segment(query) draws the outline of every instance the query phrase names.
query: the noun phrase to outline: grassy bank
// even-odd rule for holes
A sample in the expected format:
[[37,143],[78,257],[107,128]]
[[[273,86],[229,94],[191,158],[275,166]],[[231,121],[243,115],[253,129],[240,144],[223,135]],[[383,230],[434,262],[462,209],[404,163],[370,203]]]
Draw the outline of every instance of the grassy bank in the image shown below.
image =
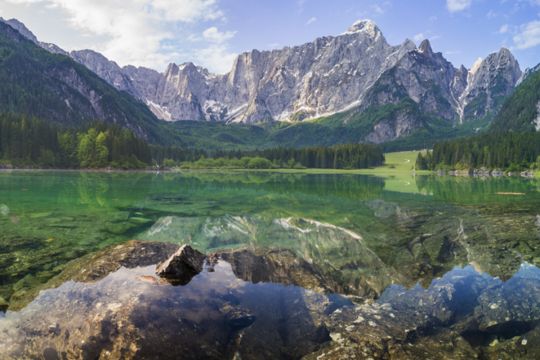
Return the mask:
[[[310,168],[300,169],[279,169],[259,170],[262,171],[273,171],[291,173],[302,173],[325,174],[357,174],[374,175],[383,177],[402,176],[412,176],[415,162],[419,151],[405,151],[403,152],[394,152],[385,154],[385,164],[380,166],[364,169],[314,169]],[[433,172],[426,170],[421,171],[416,171],[416,174],[430,174]]]
[[[371,175],[385,178],[385,189],[391,191],[414,193],[418,193],[419,191],[414,180],[414,166],[419,151],[405,151],[403,152],[394,152],[385,154],[385,164],[380,166],[366,169],[321,169],[307,168],[291,169],[285,168],[263,169],[177,169],[180,171],[202,171],[217,172],[230,171],[243,172],[247,171],[252,172],[268,172],[292,174],[328,174]],[[425,171],[416,171],[416,175],[429,175],[433,172],[424,170]]]

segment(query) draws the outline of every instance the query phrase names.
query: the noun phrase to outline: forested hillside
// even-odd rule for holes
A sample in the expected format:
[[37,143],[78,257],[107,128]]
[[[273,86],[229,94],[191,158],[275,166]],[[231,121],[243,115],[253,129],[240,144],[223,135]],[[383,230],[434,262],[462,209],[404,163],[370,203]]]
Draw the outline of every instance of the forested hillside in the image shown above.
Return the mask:
[[299,149],[291,148],[277,148],[253,151],[231,151],[227,152],[219,151],[209,154],[210,158],[203,157],[196,161],[180,164],[185,168],[252,168],[256,169],[267,168],[313,168],[336,169],[360,169],[384,165],[385,158],[381,146],[366,144],[348,144],[328,147],[312,147]]
[[[314,168],[363,168],[380,165],[385,161],[380,147],[373,145],[340,145],[336,146],[299,149],[290,149],[280,148],[257,151],[210,151],[150,145],[144,140],[137,137],[131,130],[101,122],[93,122],[78,130],[57,126],[35,118],[13,115],[0,115],[0,167],[63,168],[123,168],[127,169],[142,168],[159,165],[174,166],[187,161],[194,162],[194,167],[272,168],[276,167],[287,168],[298,166]],[[245,159],[255,159],[248,164]]]
[[532,132],[512,132],[506,133],[498,132],[484,135],[439,143],[434,146],[433,151],[426,154],[419,154],[417,162],[417,169],[443,169],[447,168],[456,169],[476,169],[483,168],[517,171],[540,166],[540,133]]
[[113,125],[108,125],[104,123],[95,123],[82,130],[67,130],[34,118],[23,117],[11,115],[0,115],[0,165],[22,167],[69,168],[102,168],[110,166],[121,168],[140,168],[149,165],[151,161],[151,151],[146,141],[138,138],[129,130]]
[[82,65],[65,56],[50,53],[25,38],[18,32],[5,23],[0,22],[0,108],[2,113],[12,113],[34,117],[59,124],[75,127],[84,126],[90,121],[99,120],[131,129],[138,136],[152,141],[163,140],[166,136],[157,119],[146,106],[126,93],[120,92]]
[[449,168],[456,169],[487,168],[491,169],[495,168],[512,171],[528,169],[532,167],[540,169],[540,119],[540,70],[528,75],[515,91],[505,102],[494,120],[489,132],[477,136],[438,143],[433,147],[433,151],[418,156],[417,169],[426,169]]
[[540,116],[539,112],[540,104],[540,71],[535,71],[526,77],[524,81],[517,87],[513,93],[507,100],[495,118],[492,125],[492,131],[503,132],[509,131],[520,132],[536,131],[540,129]]

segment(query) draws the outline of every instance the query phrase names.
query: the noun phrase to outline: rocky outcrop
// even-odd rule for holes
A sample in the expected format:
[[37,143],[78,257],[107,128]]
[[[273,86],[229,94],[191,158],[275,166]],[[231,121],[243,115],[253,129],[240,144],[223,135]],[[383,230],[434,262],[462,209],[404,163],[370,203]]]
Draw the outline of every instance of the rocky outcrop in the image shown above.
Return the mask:
[[118,66],[115,62],[109,60],[100,53],[90,50],[82,50],[78,51],[72,51],[69,55],[76,61],[83,64],[110,84],[119,90],[128,92],[133,95],[137,95],[138,93],[131,80],[128,75],[125,74],[122,68]]
[[[540,356],[540,269],[526,263],[507,281],[479,272],[470,266],[454,268],[425,287],[418,285],[409,288],[396,284],[391,285],[375,300],[353,302],[337,294],[309,290],[297,285],[309,278],[324,282],[316,268],[301,261],[288,252],[260,249],[230,250],[208,258],[213,265],[206,267],[189,282],[181,286],[172,286],[155,276],[156,266],[147,264],[167,257],[173,244],[133,241],[114,246],[74,262],[58,277],[64,280],[59,283],[55,280],[30,303],[19,311],[9,311],[0,317],[0,358],[5,359],[34,358],[83,358],[128,359],[148,358],[227,359],[241,358],[258,359],[275,358],[338,359],[360,358],[395,359],[441,358],[446,359],[531,359]],[[193,252],[198,260],[203,255],[186,246],[172,260]],[[108,274],[84,269],[103,269],[109,263],[114,264]],[[292,274],[290,280],[282,274]]]
[[[255,284],[237,277],[228,262],[218,259],[211,268],[205,268],[192,281],[179,287],[159,280],[154,274],[156,267],[146,263],[160,259],[170,251],[171,244],[131,241],[74,262],[71,274],[80,274],[83,268],[102,268],[106,262],[127,264],[96,280],[84,281],[81,276],[76,276],[77,282],[61,274],[64,281],[59,283],[55,280],[33,301],[18,312],[9,312],[0,318],[0,359],[36,358],[70,358],[136,359],[143,358],[227,359],[240,358],[258,359],[275,358],[299,358],[314,351],[322,344],[330,339],[323,321],[325,312],[350,303],[336,296],[331,297],[293,285],[262,282]],[[272,256],[280,264],[273,271],[285,271],[290,266],[296,266],[295,260],[286,256],[280,260],[276,251]],[[140,263],[131,263],[128,259],[139,256]],[[303,270],[308,277],[310,268]],[[268,277],[275,278],[270,272]]]
[[205,255],[188,245],[183,245],[172,255],[165,261],[159,264],[156,269],[156,273],[157,275],[170,281],[171,283],[179,285],[185,285],[196,275],[202,271],[204,262],[206,258]]
[[476,63],[469,72],[467,81],[467,85],[464,91],[459,97],[460,121],[462,122],[470,119],[481,118],[499,109],[504,99],[511,94],[516,84],[521,77],[522,73],[518,63],[509,50],[503,47],[498,53],[490,54],[487,58]]
[[538,295],[539,269],[525,264],[518,273],[506,282],[477,272],[470,267],[454,269],[441,278],[434,281],[425,289],[419,286],[409,289],[391,285],[376,302],[363,304],[354,308],[344,308],[334,312],[327,321],[332,341],[315,353],[308,355],[305,359],[346,359],[353,358],[402,359],[437,358],[450,359],[471,359],[475,358],[496,359],[523,359],[536,358],[540,353],[540,329],[537,324],[540,318],[537,309],[540,299]]
[[440,53],[434,53],[428,40],[424,40],[418,49],[403,54],[395,66],[385,71],[385,72],[369,92],[368,99],[365,107],[399,103],[405,99],[412,99],[422,113],[436,115],[451,122],[455,120],[456,114],[455,110],[458,105],[456,98],[458,91],[464,87],[460,70],[455,69]]
[[[428,40],[423,41],[418,48],[409,40],[398,46],[389,45],[378,27],[372,21],[358,21],[343,34],[320,38],[311,43],[272,51],[252,51],[238,55],[230,72],[223,75],[215,75],[190,63],[179,65],[171,64],[163,74],[138,82],[130,92],[147,103],[157,116],[166,120],[202,120],[250,123],[286,120],[298,121],[354,109],[358,111],[400,102],[406,99],[413,100],[421,112],[455,123],[483,117],[497,110],[502,99],[512,91],[521,74],[518,63],[506,48],[488,57],[469,71],[462,66],[457,69],[439,53],[434,52]],[[418,115],[410,112],[401,112],[386,121],[381,122],[367,140],[379,142],[407,135],[424,124],[418,121]],[[140,78],[139,71],[147,74],[148,70],[131,67],[122,69],[131,79]],[[78,59],[84,64],[94,68],[92,61]],[[117,86],[127,88],[122,82],[117,82]],[[106,72],[103,77],[113,83]]]

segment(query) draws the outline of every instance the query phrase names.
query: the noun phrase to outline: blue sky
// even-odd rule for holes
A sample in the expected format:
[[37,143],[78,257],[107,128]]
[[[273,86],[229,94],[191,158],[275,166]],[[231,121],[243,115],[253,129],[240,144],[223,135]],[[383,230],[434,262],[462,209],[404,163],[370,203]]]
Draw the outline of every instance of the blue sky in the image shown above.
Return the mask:
[[319,36],[341,34],[356,20],[370,18],[378,24],[390,44],[398,44],[409,38],[417,42],[425,38],[431,39],[433,50],[442,52],[455,66],[464,65],[469,68],[475,60],[497,50],[503,46],[511,49],[523,68],[533,66],[540,62],[540,0],[276,0],[0,0],[0,16],[7,18],[15,17],[24,22],[42,41],[53,42],[68,50],[90,48],[101,52],[121,65],[131,64],[141,65],[163,70],[169,62],[181,63],[190,60],[215,72],[228,72],[236,54],[253,49],[269,49],[308,42]]

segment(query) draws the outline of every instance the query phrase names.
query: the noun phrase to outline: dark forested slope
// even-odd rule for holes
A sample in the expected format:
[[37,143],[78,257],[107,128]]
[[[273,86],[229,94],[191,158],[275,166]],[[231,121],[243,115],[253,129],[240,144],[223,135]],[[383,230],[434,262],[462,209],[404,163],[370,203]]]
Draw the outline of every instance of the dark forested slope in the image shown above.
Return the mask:
[[50,53],[28,40],[7,24],[0,22],[0,112],[37,117],[44,120],[70,126],[81,126],[89,121],[100,120],[131,129],[137,135],[152,141],[158,139],[163,131],[159,125],[160,121],[150,112],[146,106],[126,93],[120,92],[82,65],[65,56]]

